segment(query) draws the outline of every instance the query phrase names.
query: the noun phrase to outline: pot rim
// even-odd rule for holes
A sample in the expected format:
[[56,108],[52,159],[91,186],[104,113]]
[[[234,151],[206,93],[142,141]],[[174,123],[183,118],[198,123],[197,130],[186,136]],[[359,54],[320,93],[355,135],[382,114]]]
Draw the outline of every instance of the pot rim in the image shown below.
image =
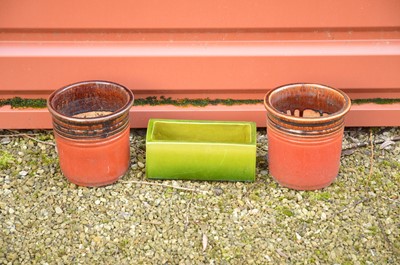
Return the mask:
[[[117,83],[109,81],[101,80],[86,80],[88,81],[83,81],[72,83],[54,91],[50,95],[47,101],[47,107],[51,114],[56,117],[62,119],[71,121],[78,124],[97,123],[102,121],[116,118],[122,115],[127,109],[131,108],[134,102],[134,95],[132,91],[126,87]],[[52,105],[53,99],[56,95],[64,92],[70,89],[82,85],[89,84],[91,83],[104,84],[108,85],[112,85],[120,88],[128,93],[128,99],[126,104],[117,110],[107,115],[97,117],[85,118],[77,118],[65,115],[57,111]]]
[[[265,94],[264,99],[264,106],[267,110],[269,112],[281,119],[296,123],[312,122],[317,123],[323,123],[342,118],[350,109],[351,105],[351,101],[349,96],[342,91],[325,85],[313,83],[291,83],[293,84],[288,84],[280,86],[271,90]],[[281,112],[277,109],[271,104],[271,98],[274,94],[278,93],[283,90],[288,89],[295,87],[303,87],[305,86],[316,87],[322,89],[329,90],[341,95],[345,101],[343,107],[338,111],[333,113],[326,116],[318,117],[298,117],[289,115]]]

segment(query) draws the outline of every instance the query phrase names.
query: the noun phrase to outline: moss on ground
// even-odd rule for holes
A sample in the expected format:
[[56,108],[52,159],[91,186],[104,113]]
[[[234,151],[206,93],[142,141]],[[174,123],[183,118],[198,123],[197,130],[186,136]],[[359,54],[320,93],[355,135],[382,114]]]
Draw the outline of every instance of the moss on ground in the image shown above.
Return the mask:
[[0,169],[4,169],[9,167],[8,166],[14,162],[14,160],[13,155],[6,151],[0,150]]
[[282,206],[284,207],[280,206],[277,206],[276,209],[280,213],[288,217],[290,217],[294,216],[294,214],[288,207]]

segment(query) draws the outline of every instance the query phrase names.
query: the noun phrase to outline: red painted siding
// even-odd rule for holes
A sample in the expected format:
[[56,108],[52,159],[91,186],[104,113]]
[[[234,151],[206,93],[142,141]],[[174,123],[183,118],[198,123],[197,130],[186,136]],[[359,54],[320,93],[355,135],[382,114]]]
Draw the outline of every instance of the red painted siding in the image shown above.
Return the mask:
[[[120,83],[132,89],[137,98],[152,95],[163,95],[177,97],[263,98],[267,90],[286,83],[301,82],[321,83],[342,89],[353,98],[400,97],[400,0],[328,0],[324,1],[268,0],[241,1],[237,0],[169,1],[144,0],[140,1],[121,0],[117,2],[95,0],[79,1],[22,1],[2,0],[0,4],[0,99],[14,96],[31,97],[47,97],[50,92],[64,85],[82,80],[101,79]],[[379,119],[382,106],[357,107],[348,122],[350,126],[400,125],[400,106],[392,105],[387,119]],[[179,113],[167,108],[160,113],[153,107],[145,107],[133,112],[137,121],[134,126],[144,127],[147,122],[138,122],[154,114],[173,118],[187,112],[193,117],[208,118],[204,109],[194,108],[193,113],[182,109]],[[32,122],[12,123],[14,112],[0,107],[1,127],[42,127],[47,123],[40,120],[48,114],[38,115],[30,111]],[[246,107],[223,107],[213,111],[222,114],[221,118],[232,119],[240,111],[263,126],[262,108],[249,114]],[[364,115],[358,121],[356,115]]]

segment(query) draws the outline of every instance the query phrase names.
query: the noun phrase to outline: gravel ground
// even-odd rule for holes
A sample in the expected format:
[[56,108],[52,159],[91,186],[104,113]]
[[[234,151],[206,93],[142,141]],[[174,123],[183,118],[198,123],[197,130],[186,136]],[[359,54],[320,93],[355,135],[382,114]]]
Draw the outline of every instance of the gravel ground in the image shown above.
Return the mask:
[[[331,186],[320,191],[295,191],[280,187],[269,177],[266,160],[267,146],[265,131],[258,131],[257,177],[255,183],[171,181],[147,181],[144,173],[145,161],[145,130],[132,130],[131,137],[132,166],[128,174],[115,184],[100,188],[79,187],[68,182],[61,174],[51,131],[0,131],[0,264],[241,264],[400,264],[400,201],[399,197],[400,177],[400,141],[388,141],[400,135],[400,128],[351,128],[346,130],[341,168],[338,178]],[[193,190],[181,190],[180,186]]]

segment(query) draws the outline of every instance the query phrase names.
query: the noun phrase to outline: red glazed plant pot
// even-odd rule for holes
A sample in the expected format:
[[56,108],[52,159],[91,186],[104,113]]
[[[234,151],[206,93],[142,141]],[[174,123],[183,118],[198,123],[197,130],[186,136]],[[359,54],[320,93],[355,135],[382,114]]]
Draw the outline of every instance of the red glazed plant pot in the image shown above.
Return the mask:
[[269,170],[272,177],[281,185],[290,188],[300,190],[315,190],[329,186],[335,179],[339,171],[344,125],[344,116],[349,111],[351,104],[350,98],[341,91],[330,87],[317,84],[290,84],[273,89],[265,95],[264,104],[267,111],[267,126]]
[[83,186],[101,186],[113,183],[125,174],[129,167],[130,157],[129,130],[130,132],[129,112],[134,100],[133,93],[128,89],[118,84],[104,81],[87,81],[69,85],[53,92],[50,96],[47,104],[53,120],[53,126],[59,158],[60,168],[67,179],[73,183]]

